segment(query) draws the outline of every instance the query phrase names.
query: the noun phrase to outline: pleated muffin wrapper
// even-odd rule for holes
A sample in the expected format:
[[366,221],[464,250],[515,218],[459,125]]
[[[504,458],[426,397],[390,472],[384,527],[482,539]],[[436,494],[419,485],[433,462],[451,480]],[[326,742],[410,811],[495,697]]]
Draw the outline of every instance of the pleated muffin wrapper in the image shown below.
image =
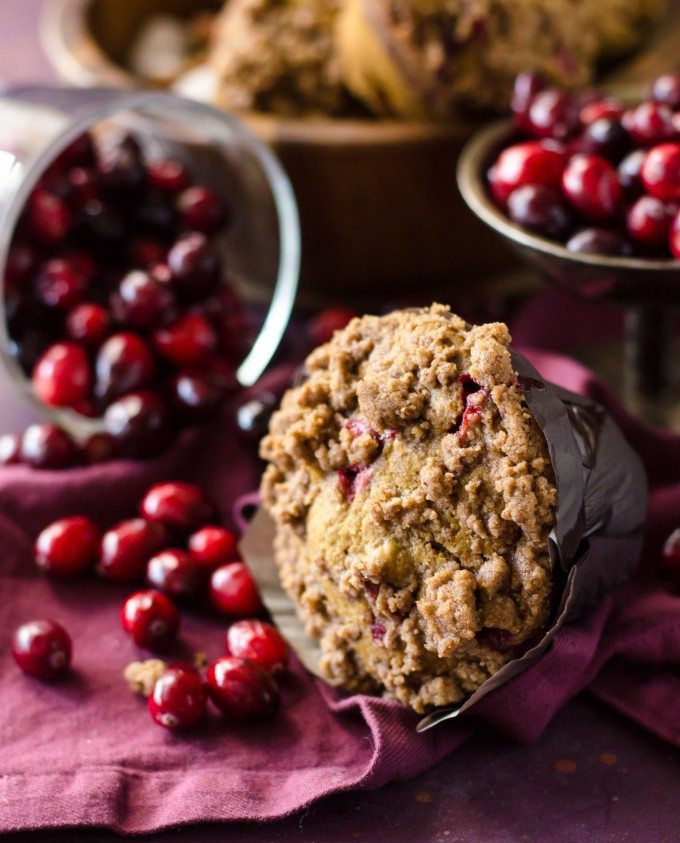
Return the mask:
[[[605,596],[629,578],[638,562],[642,542],[647,499],[647,481],[641,461],[625,440],[616,424],[601,406],[589,399],[546,382],[522,354],[512,351],[512,360],[529,409],[545,436],[556,478],[557,498],[555,525],[548,538],[553,580],[553,605],[548,626],[543,636],[521,656],[512,660],[486,681],[463,704],[434,710],[419,721],[417,731],[424,731],[473,708],[480,699],[534,664],[546,650],[562,625],[583,615],[603,601]],[[321,653],[318,642],[307,635],[293,603],[281,586],[273,556],[274,522],[263,509],[259,509],[245,532],[240,548],[261,591],[267,609],[307,669],[322,678],[319,668]]]

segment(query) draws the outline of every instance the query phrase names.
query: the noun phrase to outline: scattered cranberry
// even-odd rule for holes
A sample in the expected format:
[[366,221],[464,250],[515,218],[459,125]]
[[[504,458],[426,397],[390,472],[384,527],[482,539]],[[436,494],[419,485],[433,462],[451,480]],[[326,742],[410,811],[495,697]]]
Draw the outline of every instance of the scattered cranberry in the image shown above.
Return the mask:
[[148,176],[152,185],[159,190],[171,194],[177,193],[189,186],[189,175],[186,168],[181,162],[176,159],[165,159],[149,163],[147,170]]
[[289,654],[288,644],[278,630],[270,624],[259,620],[241,620],[231,625],[227,631],[225,638],[227,655],[250,660],[262,668],[273,673],[280,673],[284,671],[287,665]]
[[65,432],[55,425],[45,423],[32,425],[27,428],[22,437],[20,453],[21,461],[37,469],[61,469],[73,466],[77,458],[77,450],[73,441]]
[[278,709],[280,702],[279,688],[271,675],[257,665],[245,659],[226,656],[219,659],[209,667],[206,679],[210,698],[223,714],[236,721],[247,722],[260,720],[272,716]]
[[36,292],[39,298],[45,305],[67,310],[79,302],[85,294],[91,279],[88,265],[80,262],[73,258],[54,258],[46,262],[39,270],[35,282]]
[[196,563],[206,568],[213,568],[238,558],[237,536],[229,530],[216,526],[205,526],[189,537],[188,547]]
[[148,707],[154,721],[163,727],[174,730],[180,730],[192,727],[201,719],[207,707],[207,689],[201,678],[196,673],[176,668],[169,668],[156,682],[153,690],[148,699]]
[[174,297],[171,291],[160,283],[146,272],[141,270],[134,270],[123,277],[111,301],[111,309],[117,320],[136,328],[148,328],[154,326],[165,316],[172,312],[174,305]]
[[0,464],[5,465],[15,465],[21,463],[21,438],[18,434],[7,433],[0,435]]
[[662,556],[662,568],[666,574],[670,576],[675,581],[680,582],[680,529],[676,529],[668,538],[664,544]]
[[652,88],[652,96],[655,101],[664,104],[674,111],[680,109],[680,75],[674,74],[666,74],[657,78],[654,82]]
[[71,214],[65,203],[60,199],[42,187],[37,187],[31,195],[27,204],[27,212],[30,229],[37,239],[46,245],[57,245],[65,238],[72,226],[73,222]]
[[149,523],[139,518],[123,521],[106,531],[101,540],[97,570],[104,579],[119,583],[131,583],[144,581],[148,560],[159,551],[167,539],[166,531],[159,525]]
[[148,522],[160,524],[172,530],[182,533],[189,533],[203,526],[215,516],[215,508],[198,486],[178,481],[157,483],[149,489],[140,503],[140,513]]
[[62,675],[70,666],[72,654],[72,643],[69,635],[63,626],[52,620],[47,619],[28,622],[19,627],[14,634],[12,645],[12,653],[16,663],[25,674],[44,680],[52,680]]
[[178,205],[180,216],[187,228],[205,233],[214,233],[225,225],[228,216],[226,207],[221,199],[208,187],[198,185],[187,189],[179,196]]
[[554,188],[538,184],[529,184],[513,191],[507,200],[508,213],[511,219],[523,228],[551,238],[558,239],[565,235],[572,226],[572,217],[563,200],[559,191]]
[[204,570],[195,563],[191,555],[187,552],[179,549],[169,548],[151,557],[147,564],[146,577],[147,584],[170,597],[177,600],[192,600],[199,596],[205,584]]
[[643,102],[633,110],[624,115],[624,124],[634,142],[645,145],[657,144],[673,138],[675,131],[672,112],[666,105],[653,102]]
[[38,568],[49,575],[60,578],[70,578],[82,574],[93,567],[98,552],[100,539],[100,530],[89,518],[82,516],[71,516],[54,522],[40,532],[35,544],[35,561]]
[[501,204],[505,204],[513,191],[522,186],[539,184],[555,187],[559,186],[565,164],[565,153],[555,144],[531,141],[513,145],[503,151],[489,173],[489,182],[495,198]]
[[124,603],[121,612],[121,621],[124,629],[133,639],[138,646],[153,650],[166,648],[175,638],[180,626],[180,615],[172,601],[165,595],[152,589],[133,593]]
[[91,388],[92,376],[90,365],[87,356],[82,348],[74,343],[58,343],[49,347],[38,361],[33,371],[32,379],[34,391],[38,398],[48,405],[74,407],[86,398]]
[[108,313],[102,306],[92,303],[81,303],[73,308],[67,315],[66,324],[67,332],[70,338],[90,347],[98,347],[108,335],[110,322]]
[[591,155],[580,154],[572,157],[567,165],[562,176],[562,186],[567,199],[586,217],[595,221],[611,218],[619,209],[622,201],[622,192],[614,168],[604,159]]
[[666,201],[675,201],[680,200],[680,143],[666,143],[652,148],[647,154],[642,166],[641,173],[642,182],[648,193],[657,198]]
[[674,209],[666,203],[652,196],[645,195],[639,198],[630,208],[627,215],[627,229],[632,239],[649,246],[657,246],[665,244],[668,239],[670,228],[674,213]]
[[179,294],[188,299],[192,300],[210,295],[218,288],[222,271],[220,258],[214,247],[209,243],[204,234],[195,232],[181,237],[172,247],[168,253],[167,261],[173,285]]
[[167,405],[158,395],[149,391],[142,391],[128,394],[110,404],[104,413],[104,423],[107,431],[115,440],[121,452],[125,455],[138,459],[156,455],[163,451],[172,439],[173,433],[171,418]]
[[591,228],[580,231],[570,238],[566,244],[567,250],[578,253],[605,255],[619,257],[631,256],[633,250],[630,241],[621,233],[612,229]]
[[262,613],[263,607],[257,588],[250,572],[244,563],[240,561],[232,561],[216,569],[213,573],[210,580],[210,597],[212,605],[221,613],[236,618],[246,618]]
[[147,386],[152,380],[155,370],[154,360],[147,346],[140,337],[133,333],[126,332],[112,335],[101,347],[96,358],[96,382],[95,391],[98,396],[107,399]]

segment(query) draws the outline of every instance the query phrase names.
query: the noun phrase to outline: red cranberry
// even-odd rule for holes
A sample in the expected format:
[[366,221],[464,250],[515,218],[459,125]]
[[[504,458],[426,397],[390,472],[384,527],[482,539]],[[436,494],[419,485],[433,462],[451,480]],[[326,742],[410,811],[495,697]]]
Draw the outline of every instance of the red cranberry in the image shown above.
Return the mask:
[[213,572],[210,582],[210,596],[213,606],[221,613],[236,618],[246,618],[259,614],[263,608],[257,588],[249,570],[243,562],[233,561],[218,568]]
[[178,239],[168,253],[167,262],[171,274],[172,282],[178,293],[189,299],[198,299],[209,295],[215,291],[219,285],[222,274],[222,268],[219,255],[203,234],[195,232],[186,235]]
[[33,424],[27,428],[22,437],[21,448],[21,461],[37,469],[61,469],[73,466],[77,458],[77,452],[74,442],[65,432],[54,424]]
[[189,370],[183,370],[172,379],[171,390],[173,402],[183,413],[192,418],[204,418],[210,415],[223,402],[224,392],[209,373],[201,373]]
[[580,109],[580,121],[583,126],[588,126],[594,122],[603,118],[620,118],[624,110],[621,104],[616,100],[604,98],[587,103]]
[[652,148],[647,154],[643,163],[641,171],[642,181],[647,192],[659,199],[666,201],[673,201],[680,200],[680,143],[666,143]]
[[164,261],[167,254],[167,249],[160,241],[147,237],[134,237],[128,244],[126,253],[132,266],[147,269],[156,264]]
[[21,463],[21,438],[18,434],[7,433],[0,435],[0,465],[15,465]]
[[107,311],[99,305],[91,303],[82,303],[73,308],[68,314],[66,320],[66,329],[70,338],[78,341],[90,347],[97,347],[102,343],[109,331],[109,317]]
[[652,88],[652,95],[654,100],[667,106],[674,111],[680,109],[680,75],[676,74],[666,74],[657,78],[654,82]]
[[674,257],[680,259],[680,211],[674,218],[671,226],[669,238],[669,247],[671,252]]
[[73,222],[71,213],[65,203],[59,198],[41,187],[37,187],[30,196],[27,206],[28,223],[33,234],[43,243],[47,245],[57,245],[64,239],[71,229]]
[[662,568],[666,574],[670,576],[674,581],[680,582],[680,530],[676,529],[668,538],[664,544],[662,558]]
[[229,530],[216,526],[205,526],[190,537],[188,547],[196,563],[206,568],[214,568],[227,562],[238,558],[237,536]]
[[28,244],[17,241],[13,241],[9,249],[5,269],[5,281],[11,285],[25,280],[32,274],[35,269],[37,261],[36,253]]
[[178,208],[181,220],[187,228],[205,233],[214,233],[224,226],[227,220],[228,213],[223,201],[209,187],[198,185],[185,189],[178,198]]
[[153,690],[148,699],[148,707],[154,721],[163,727],[174,730],[180,730],[192,727],[201,719],[207,707],[207,689],[201,678],[194,673],[176,668],[169,668],[156,682]]
[[516,125],[526,131],[531,131],[531,125],[528,119],[529,110],[537,94],[546,88],[545,80],[538,74],[531,72],[523,72],[518,75],[515,80],[512,96],[511,105]]
[[528,122],[533,132],[540,137],[558,140],[565,140],[578,128],[579,111],[572,97],[563,91],[555,89],[549,89],[540,92],[535,96],[531,104],[528,115]]
[[97,556],[100,538],[100,530],[89,518],[82,516],[72,516],[53,522],[40,533],[35,543],[35,561],[38,568],[49,575],[61,578],[77,577],[92,567]]
[[166,648],[175,638],[179,629],[181,620],[179,613],[171,600],[165,595],[153,589],[136,592],[126,599],[121,611],[121,620],[123,628],[133,639],[137,645],[153,650]]
[[634,142],[646,145],[657,144],[670,139],[675,135],[672,111],[665,105],[653,102],[643,102],[633,110],[625,114],[623,119],[624,125]]
[[106,429],[115,439],[122,453],[133,458],[146,458],[160,453],[171,441],[173,433],[171,417],[167,406],[157,394],[147,391],[129,393],[110,404],[105,411],[104,420]]
[[141,153],[138,143],[133,139],[128,137],[100,152],[98,167],[101,177],[102,184],[112,193],[121,195],[135,193],[142,188],[146,180],[146,173],[141,160]]
[[588,124],[580,137],[580,147],[583,152],[598,155],[611,161],[619,161],[630,145],[629,136],[618,118],[602,117]]
[[249,399],[238,407],[236,419],[241,439],[249,445],[257,446],[262,438],[267,433],[271,417],[278,403],[276,396],[270,392],[264,391],[257,396]]
[[174,599],[181,600],[194,599],[199,596],[205,583],[204,572],[194,561],[188,552],[170,547],[151,557],[147,564],[146,577],[147,584]]
[[206,679],[210,698],[223,714],[236,721],[246,722],[259,720],[272,716],[278,709],[280,702],[280,694],[275,681],[271,675],[257,665],[245,659],[225,656],[210,665]]
[[198,486],[178,481],[158,483],[149,489],[140,503],[140,513],[148,522],[160,524],[172,530],[182,533],[188,533],[208,523],[215,515],[215,508]]
[[643,193],[643,187],[641,175],[642,166],[646,157],[646,151],[639,149],[628,154],[620,163],[618,169],[618,176],[619,182],[627,198],[632,199],[636,198]]
[[59,258],[49,259],[39,270],[35,282],[37,296],[45,305],[62,309],[69,309],[78,303],[84,296],[92,277],[88,270],[87,264],[79,259]]
[[32,382],[36,396],[48,405],[74,407],[88,396],[92,383],[92,374],[87,356],[82,348],[74,343],[57,343],[47,349],[38,361],[32,373]]
[[126,233],[126,224],[120,211],[109,205],[95,199],[86,202],[81,211],[80,222],[85,237],[106,254],[110,248],[118,248]]
[[581,154],[572,157],[565,168],[562,178],[562,185],[565,194],[574,207],[588,218],[596,221],[610,218],[619,210],[622,202],[622,191],[618,182],[616,170],[605,160],[596,156]]
[[57,165],[61,168],[67,168],[77,166],[88,166],[94,163],[95,159],[95,149],[92,137],[87,133],[83,133],[74,140],[66,147],[61,151],[53,163]]
[[527,141],[509,147],[503,150],[489,173],[489,181],[493,195],[501,205],[505,205],[510,194],[519,187],[529,184],[540,184],[555,187],[559,186],[565,163],[564,153],[558,146],[534,141]]
[[111,301],[112,311],[118,320],[136,328],[147,328],[158,324],[162,317],[169,313],[174,305],[174,298],[170,290],[142,270],[134,270],[125,275]]
[[339,307],[325,309],[312,318],[307,325],[307,335],[314,346],[320,345],[330,341],[336,331],[342,330],[352,319],[358,316],[357,311],[349,308]]
[[239,658],[248,659],[262,668],[273,673],[280,673],[285,670],[289,656],[289,646],[278,630],[270,624],[262,621],[248,619],[239,621],[231,625],[227,631],[225,638],[226,646],[226,654]]
[[144,578],[148,561],[163,545],[167,540],[167,534],[160,525],[149,523],[140,518],[123,521],[106,531],[101,539],[97,572],[105,579],[119,583],[128,583],[141,582]]
[[627,229],[632,239],[650,246],[658,246],[667,244],[671,224],[673,217],[673,208],[666,203],[652,196],[642,196],[632,205],[627,214]]
[[559,191],[548,186],[530,184],[517,189],[510,194],[507,205],[510,218],[523,228],[551,238],[561,239],[567,232],[572,224],[571,215],[565,204]]
[[598,228],[589,228],[581,231],[572,236],[566,244],[567,250],[578,253],[595,254],[619,257],[630,256],[633,250],[630,242],[619,232],[615,230]]
[[217,345],[217,336],[213,327],[202,315],[191,313],[186,313],[168,326],[155,331],[153,335],[154,346],[158,353],[174,364],[182,366],[200,363],[216,351]]
[[110,461],[118,457],[118,449],[114,440],[108,433],[96,433],[87,438],[81,445],[81,454],[86,465],[96,465]]
[[182,162],[176,159],[165,159],[156,161],[147,164],[147,172],[149,180],[152,186],[165,193],[173,194],[178,193],[188,187],[189,181],[189,176],[185,166]]
[[70,666],[72,654],[72,645],[70,637],[64,627],[51,619],[31,621],[20,626],[14,634],[12,645],[12,653],[15,661],[22,671],[30,676],[45,680],[52,680],[63,674]]
[[88,202],[92,200],[98,200],[100,196],[100,186],[98,173],[92,169],[83,167],[76,166],[69,170],[67,175],[67,179],[71,189],[72,203],[81,209]]
[[149,234],[166,238],[170,238],[175,232],[177,221],[176,213],[171,205],[163,198],[155,195],[151,195],[135,208],[133,216],[134,230]]
[[95,391],[98,396],[109,399],[148,385],[154,376],[155,366],[152,355],[143,340],[134,333],[124,332],[112,336],[100,347],[96,361],[96,372],[97,380]]

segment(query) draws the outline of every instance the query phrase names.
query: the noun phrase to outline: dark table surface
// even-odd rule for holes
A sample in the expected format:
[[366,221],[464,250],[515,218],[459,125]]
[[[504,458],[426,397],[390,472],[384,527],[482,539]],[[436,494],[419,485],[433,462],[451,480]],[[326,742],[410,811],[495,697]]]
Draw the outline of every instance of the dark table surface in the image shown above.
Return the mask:
[[[427,773],[414,780],[393,783],[376,792],[352,792],[328,798],[297,815],[266,825],[240,824],[196,827],[167,831],[147,839],[170,841],[267,840],[324,841],[483,841],[487,843],[506,841],[644,841],[664,843],[678,840],[678,818],[680,814],[680,775],[677,752],[584,694],[568,705],[554,720],[539,741],[529,745],[515,745],[494,734],[480,734]],[[41,0],[0,0],[0,79],[10,82],[55,80],[54,74],[39,45],[38,26]],[[6,839],[69,842],[115,839],[113,833],[69,830],[62,832],[11,835]]]

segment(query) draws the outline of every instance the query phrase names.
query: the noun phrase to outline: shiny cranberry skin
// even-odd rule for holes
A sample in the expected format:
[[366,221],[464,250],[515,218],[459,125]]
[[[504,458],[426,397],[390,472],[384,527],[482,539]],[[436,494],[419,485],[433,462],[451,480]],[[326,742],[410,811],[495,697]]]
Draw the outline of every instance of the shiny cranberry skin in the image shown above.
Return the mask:
[[572,217],[563,200],[560,192],[554,188],[543,185],[528,184],[513,191],[509,196],[507,205],[509,217],[516,223],[523,228],[550,238],[559,239],[563,238],[572,226]]
[[173,424],[168,407],[158,395],[149,391],[142,391],[128,394],[116,400],[107,407],[104,417],[105,428],[114,438],[123,454],[138,459],[157,455],[167,447],[173,437]]
[[225,656],[210,665],[206,678],[209,696],[218,709],[229,718],[239,722],[252,722],[272,716],[278,709],[280,702],[280,695],[278,687],[273,677],[259,666],[245,659]]
[[669,536],[664,545],[662,556],[662,570],[676,582],[680,583],[680,529],[677,529]]
[[620,163],[618,169],[618,176],[619,182],[627,198],[632,199],[636,198],[643,193],[643,187],[641,174],[642,166],[646,157],[646,150],[638,149],[628,154]]
[[537,94],[546,89],[546,82],[540,75],[532,72],[522,72],[516,78],[514,84],[511,102],[511,106],[516,125],[520,128],[526,131],[530,131],[531,127],[528,116],[531,105]]
[[600,156],[610,161],[618,162],[630,147],[630,140],[628,134],[618,118],[602,117],[587,125],[580,138],[580,149],[584,152]]
[[127,583],[142,582],[145,576],[148,560],[159,551],[167,540],[166,531],[159,525],[149,523],[140,518],[124,520],[106,531],[101,539],[97,571],[102,578],[119,583]]
[[680,109],[680,75],[676,74],[664,74],[655,80],[652,87],[652,96],[655,101],[667,105],[670,109],[675,110]]
[[565,141],[578,128],[579,118],[579,110],[571,96],[565,92],[555,89],[548,89],[538,93],[534,98],[529,109],[528,121],[531,131],[539,137]]
[[582,126],[588,126],[594,122],[603,118],[620,118],[624,110],[622,106],[618,101],[611,99],[599,99],[588,103],[581,108],[579,116]]
[[153,358],[145,342],[136,334],[124,332],[112,335],[100,348],[96,360],[96,383],[95,392],[101,398],[109,399],[148,385],[154,376],[155,366]]
[[15,465],[21,463],[21,438],[18,434],[7,433],[0,435],[0,465]]
[[202,233],[194,232],[179,238],[168,252],[167,261],[171,276],[173,286],[179,294],[189,299],[197,299],[210,295],[218,288],[222,274],[221,260],[217,252]]
[[217,335],[211,324],[201,315],[194,313],[186,313],[168,326],[155,331],[152,338],[156,351],[165,358],[176,365],[181,366],[199,363],[212,355],[217,350]]
[[148,585],[179,601],[196,599],[201,593],[205,584],[204,571],[194,561],[189,553],[180,549],[168,548],[154,555],[147,564],[146,581]]
[[680,212],[674,218],[671,226],[669,238],[669,247],[671,252],[674,257],[680,259]]
[[172,399],[175,406],[187,416],[198,419],[211,415],[222,402],[225,394],[214,378],[209,373],[201,373],[190,370],[185,370],[180,372],[172,379],[171,386]]
[[616,171],[609,162],[597,156],[579,154],[572,157],[568,163],[562,176],[562,187],[567,198],[576,209],[589,219],[596,221],[605,220],[613,216],[620,209],[623,198]]
[[659,199],[652,196],[642,196],[632,205],[627,214],[627,230],[633,240],[651,246],[657,246],[666,245],[674,212],[673,207]]
[[358,316],[358,312],[354,309],[341,307],[334,307],[323,310],[309,320],[307,327],[307,334],[314,347],[330,341],[336,331],[342,330],[354,318]]
[[680,200],[680,143],[666,143],[652,148],[648,152],[642,165],[641,176],[643,184],[648,193],[657,198],[666,201],[675,201]]
[[229,530],[218,526],[205,526],[196,532],[189,538],[188,545],[189,550],[196,563],[205,568],[215,568],[223,564],[238,559],[238,548],[236,535]]
[[192,484],[176,481],[169,481],[154,485],[146,493],[140,504],[140,513],[148,522],[160,524],[174,531],[182,533],[189,533],[205,525],[215,516],[215,507],[208,499],[201,488]]
[[633,250],[632,245],[623,234],[615,230],[598,228],[588,228],[581,231],[572,236],[566,244],[567,250],[578,253],[603,255],[619,257],[630,256]]
[[38,271],[35,282],[36,293],[39,299],[47,306],[68,310],[78,303],[86,294],[91,278],[88,265],[78,259],[74,260],[67,258],[54,258],[47,261]]
[[81,346],[74,343],[57,343],[47,349],[37,362],[32,374],[33,389],[37,397],[47,405],[74,407],[88,396],[92,385],[92,373],[88,358]]
[[90,519],[84,516],[71,516],[54,522],[42,530],[35,542],[35,561],[38,568],[45,573],[58,578],[70,578],[84,573],[93,566],[98,552],[101,533],[96,524]]
[[645,145],[659,144],[674,137],[675,133],[672,111],[665,105],[653,102],[643,102],[633,110],[625,114],[623,118],[624,125],[634,142]]
[[30,196],[27,205],[27,216],[30,229],[37,239],[46,245],[57,245],[64,239],[69,232],[73,224],[72,215],[66,204],[59,198],[44,188],[38,186]]
[[221,566],[213,572],[210,582],[210,597],[212,605],[221,613],[234,618],[248,618],[262,613],[263,607],[257,588],[250,572],[245,564],[239,561],[233,561]]
[[223,200],[216,193],[206,186],[196,185],[183,191],[178,198],[178,209],[181,220],[188,229],[205,233],[214,233],[224,226],[228,217],[228,212]]
[[275,674],[283,672],[287,666],[289,655],[289,646],[277,628],[263,621],[249,619],[238,621],[230,626],[225,636],[226,654],[239,658],[247,659],[264,669]]
[[492,193],[499,204],[505,205],[510,194],[519,187],[530,184],[541,184],[558,188],[565,165],[565,155],[558,146],[535,141],[529,141],[513,145],[503,150],[489,173],[489,181]]
[[176,194],[188,187],[189,183],[189,176],[186,168],[182,162],[176,159],[164,159],[149,163],[147,166],[147,173],[150,184],[157,189],[165,193],[172,194]]
[[177,668],[169,668],[156,682],[153,690],[148,699],[148,706],[152,719],[161,726],[173,730],[181,730],[191,728],[202,718],[207,706],[207,689],[202,679],[196,673]]
[[179,612],[172,601],[165,595],[152,589],[136,592],[126,599],[121,611],[121,620],[123,628],[133,639],[138,646],[153,650],[166,648],[175,638],[179,629],[181,620]]
[[73,466],[76,462],[78,456],[76,447],[72,439],[60,428],[52,424],[33,424],[27,428],[22,437],[21,446],[21,461],[37,469],[61,469]]
[[114,439],[108,433],[94,433],[82,443],[80,448],[83,460],[86,465],[95,465],[110,461],[119,456],[118,449]]
[[109,333],[110,322],[108,313],[104,308],[97,304],[85,302],[77,305],[68,313],[66,320],[66,329],[70,338],[90,347],[96,347],[100,345]]
[[174,306],[174,297],[170,289],[153,278],[147,272],[140,270],[133,270],[125,275],[111,301],[111,308],[116,319],[135,328],[148,328],[154,326],[167,314],[171,312]]
[[71,664],[72,650],[71,638],[63,626],[52,620],[46,619],[31,621],[20,626],[14,634],[12,645],[12,654],[16,663],[25,674],[44,680],[53,680],[65,673]]

